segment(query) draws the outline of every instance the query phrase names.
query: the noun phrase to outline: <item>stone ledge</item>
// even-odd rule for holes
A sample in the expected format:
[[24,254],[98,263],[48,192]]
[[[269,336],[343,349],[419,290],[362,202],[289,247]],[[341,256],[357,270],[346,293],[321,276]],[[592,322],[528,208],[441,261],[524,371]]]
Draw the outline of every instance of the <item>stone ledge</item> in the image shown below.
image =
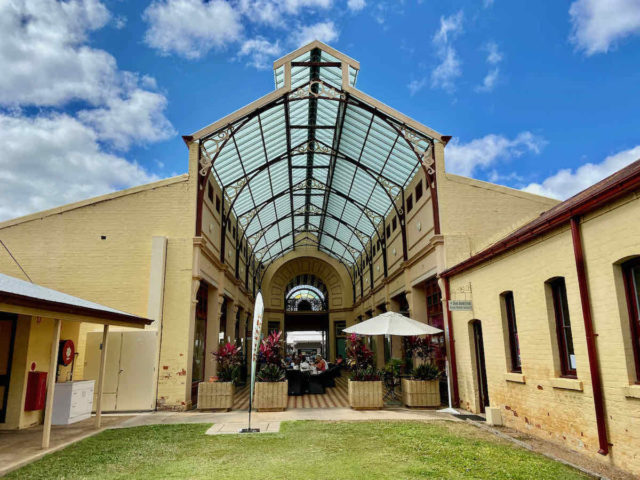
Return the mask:
[[558,389],[572,390],[579,391],[583,391],[583,382],[577,379],[565,378],[551,378],[550,381],[552,387]]
[[640,385],[631,385],[623,387],[623,392],[626,397],[631,398],[635,398],[640,399]]
[[525,376],[521,373],[509,372],[504,374],[504,377],[505,381],[510,382],[524,384],[526,383]]

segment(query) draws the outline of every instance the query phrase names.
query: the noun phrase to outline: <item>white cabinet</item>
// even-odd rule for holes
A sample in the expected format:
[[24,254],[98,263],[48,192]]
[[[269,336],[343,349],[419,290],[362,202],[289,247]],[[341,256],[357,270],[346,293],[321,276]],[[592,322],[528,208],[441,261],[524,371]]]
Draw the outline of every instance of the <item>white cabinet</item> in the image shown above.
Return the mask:
[[60,383],[56,383],[54,394],[52,420],[52,425],[64,425],[74,423],[89,418],[91,415],[93,401],[94,387],[94,380],[87,381],[77,381]]

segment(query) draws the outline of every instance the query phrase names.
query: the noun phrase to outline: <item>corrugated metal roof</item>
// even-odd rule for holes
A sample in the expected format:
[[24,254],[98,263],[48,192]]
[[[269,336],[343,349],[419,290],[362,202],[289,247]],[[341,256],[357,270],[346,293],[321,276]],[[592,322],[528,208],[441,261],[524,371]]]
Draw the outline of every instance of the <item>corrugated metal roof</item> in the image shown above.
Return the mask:
[[32,283],[7,275],[0,273],[0,302],[14,303],[13,299],[19,297],[43,303],[44,309],[49,304],[55,304],[84,310],[87,315],[100,317],[101,313],[106,314],[110,317],[121,316],[123,320],[137,320],[146,323],[151,323],[151,320],[140,317],[74,296]]

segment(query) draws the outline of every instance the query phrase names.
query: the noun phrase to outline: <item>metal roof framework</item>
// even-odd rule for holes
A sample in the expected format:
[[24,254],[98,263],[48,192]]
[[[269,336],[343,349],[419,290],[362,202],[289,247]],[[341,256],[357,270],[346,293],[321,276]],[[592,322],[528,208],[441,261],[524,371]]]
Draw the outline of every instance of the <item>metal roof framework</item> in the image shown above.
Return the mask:
[[209,175],[214,174],[222,190],[222,210],[221,258],[224,262],[227,225],[233,215],[237,219],[236,242],[246,241],[249,247],[236,249],[236,275],[241,250],[247,265],[258,265],[253,274],[259,277],[273,261],[300,245],[299,234],[307,233],[302,240],[329,254],[345,265],[355,286],[355,279],[373,259],[373,245],[379,241],[383,254],[384,272],[387,276],[385,218],[392,212],[397,215],[402,233],[403,257],[407,259],[404,191],[420,167],[425,171],[433,200],[435,227],[438,234],[434,142],[449,140],[354,89],[360,64],[320,42],[313,42],[274,63],[275,91],[241,110],[185,139],[198,142],[199,178],[197,235],[201,234],[202,202]]

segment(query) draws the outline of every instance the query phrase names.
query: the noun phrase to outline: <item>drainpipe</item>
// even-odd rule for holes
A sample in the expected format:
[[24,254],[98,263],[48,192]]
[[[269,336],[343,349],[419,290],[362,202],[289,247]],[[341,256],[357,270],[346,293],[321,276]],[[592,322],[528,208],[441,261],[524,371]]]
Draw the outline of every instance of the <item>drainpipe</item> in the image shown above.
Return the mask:
[[455,342],[453,330],[451,312],[449,308],[450,293],[449,278],[444,276],[445,297],[447,321],[448,345],[449,349],[450,363],[451,381],[453,393],[453,406],[458,407],[460,402],[459,398],[459,394],[457,368],[455,350]]
[[597,334],[594,332],[591,309],[581,236],[580,221],[580,216],[573,216],[570,221],[573,244],[579,288],[587,345],[590,372],[593,394],[599,443],[599,454],[606,455],[609,453],[609,446],[605,421],[605,414],[602,387],[596,343],[596,338]]

